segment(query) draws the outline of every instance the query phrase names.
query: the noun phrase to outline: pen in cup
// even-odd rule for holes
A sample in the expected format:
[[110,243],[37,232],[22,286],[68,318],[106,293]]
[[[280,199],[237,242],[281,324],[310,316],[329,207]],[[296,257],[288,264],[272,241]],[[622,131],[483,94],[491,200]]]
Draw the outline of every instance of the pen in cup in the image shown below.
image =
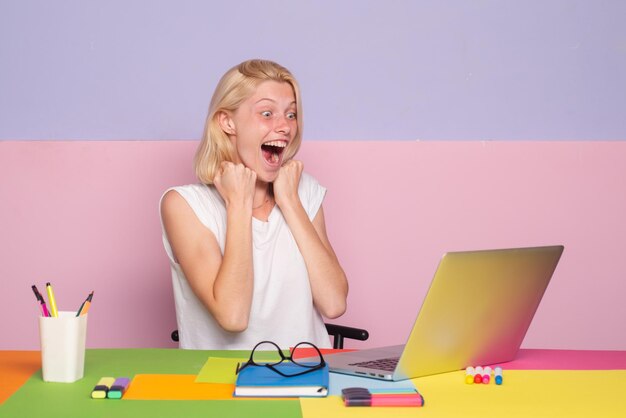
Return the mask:
[[90,307],[94,291],[92,291],[80,307],[76,315],[77,317],[83,315],[87,314]]
[[49,281],[46,285],[50,306],[50,312],[52,317],[58,317],[58,312],[56,302],[52,288],[52,287]]
[[49,312],[45,303],[45,301],[35,285],[32,285],[32,289],[35,295],[37,300],[40,304],[40,305],[42,312],[42,316],[45,317],[49,317],[51,316]]

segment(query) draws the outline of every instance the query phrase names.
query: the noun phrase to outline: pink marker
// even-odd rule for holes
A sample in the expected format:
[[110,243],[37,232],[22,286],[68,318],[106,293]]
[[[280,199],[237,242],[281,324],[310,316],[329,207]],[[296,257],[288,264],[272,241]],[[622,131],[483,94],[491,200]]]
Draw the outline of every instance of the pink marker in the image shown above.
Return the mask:
[[412,406],[419,407],[424,405],[424,398],[414,389],[404,388],[390,391],[386,389],[371,389],[375,392],[370,392],[369,389],[360,387],[342,388],[342,396],[345,406],[381,406],[385,407],[400,406]]
[[32,289],[36,297],[36,298],[40,303],[40,307],[42,311],[42,315],[45,317],[49,317],[51,316],[49,312],[45,303],[45,301],[39,292],[35,285],[32,285]]
[[492,370],[491,367],[488,366],[484,368],[482,379],[482,383],[485,384],[489,384]]
[[401,394],[371,394],[371,406],[415,406],[419,407],[424,405],[424,401],[422,395],[418,393],[413,395]]
[[45,302],[42,301],[41,304],[42,309],[45,317],[50,317],[51,315],[48,310],[46,305]]

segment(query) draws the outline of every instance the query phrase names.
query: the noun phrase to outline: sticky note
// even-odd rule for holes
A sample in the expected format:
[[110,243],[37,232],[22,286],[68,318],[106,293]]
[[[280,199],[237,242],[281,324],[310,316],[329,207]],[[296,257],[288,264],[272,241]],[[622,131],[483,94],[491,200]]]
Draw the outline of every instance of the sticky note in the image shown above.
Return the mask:
[[198,383],[217,383],[234,384],[236,380],[237,376],[235,372],[238,364],[247,361],[247,358],[233,358],[209,357],[197,376],[195,382]]

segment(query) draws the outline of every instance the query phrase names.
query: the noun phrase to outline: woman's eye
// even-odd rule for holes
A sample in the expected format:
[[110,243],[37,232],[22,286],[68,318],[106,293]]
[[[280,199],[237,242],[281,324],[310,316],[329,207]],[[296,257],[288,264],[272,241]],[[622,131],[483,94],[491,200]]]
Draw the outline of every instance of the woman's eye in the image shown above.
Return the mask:
[[271,117],[272,113],[269,111],[263,111],[262,113],[261,111],[261,115],[266,118]]
[[296,113],[295,112],[291,112],[287,114],[287,118],[293,120],[294,120],[298,117],[296,117]]

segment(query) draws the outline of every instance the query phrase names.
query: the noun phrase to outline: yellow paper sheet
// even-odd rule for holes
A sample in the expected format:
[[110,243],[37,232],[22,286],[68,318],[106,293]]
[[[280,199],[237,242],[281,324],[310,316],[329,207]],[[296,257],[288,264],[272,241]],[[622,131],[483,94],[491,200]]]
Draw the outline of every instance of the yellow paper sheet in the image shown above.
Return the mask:
[[626,402],[623,397],[626,392],[626,370],[592,371],[510,371],[504,370],[504,384],[500,386],[491,383],[487,385],[474,384],[468,385],[464,383],[464,372],[448,373],[416,379],[413,382],[425,399],[425,406],[416,408],[404,407],[344,407],[341,397],[333,396],[323,399],[301,398],[301,404],[303,418],[326,417],[418,417],[422,418],[435,417],[475,417],[479,418],[524,417],[557,417],[572,418],[596,416],[622,418],[626,416]]
[[201,383],[223,383],[234,384],[236,380],[237,376],[235,372],[238,363],[246,362],[248,358],[233,358],[209,357],[197,376],[194,382]]
[[177,375],[171,374],[165,375],[149,374],[137,374],[133,379],[123,397],[126,400],[204,400],[233,399],[234,384],[210,383],[195,383],[196,375]]

